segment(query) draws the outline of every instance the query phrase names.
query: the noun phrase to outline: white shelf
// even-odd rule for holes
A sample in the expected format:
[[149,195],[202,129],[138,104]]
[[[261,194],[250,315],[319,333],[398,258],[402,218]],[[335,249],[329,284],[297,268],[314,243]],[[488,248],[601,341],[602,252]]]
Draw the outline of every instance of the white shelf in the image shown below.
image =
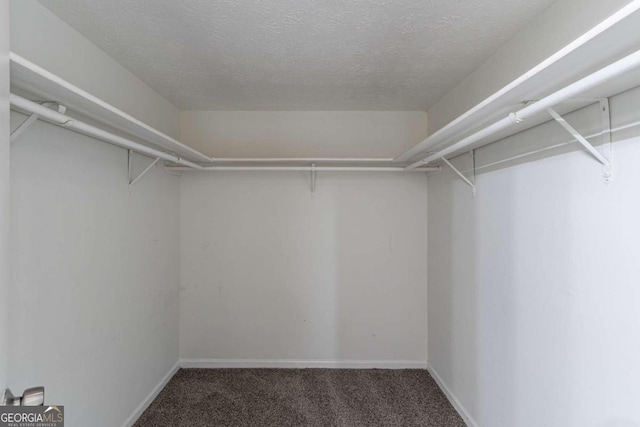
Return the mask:
[[[426,153],[436,151],[453,144],[524,107],[527,102],[541,99],[554,92],[637,50],[640,46],[640,1],[634,1],[598,25],[589,30],[576,40],[463,114],[419,144],[396,158],[401,163],[418,160],[427,157]],[[566,114],[596,102],[595,99],[611,96],[640,85],[640,72],[635,70],[582,94],[579,99],[575,99],[557,106],[557,111],[561,114]],[[502,139],[534,127],[552,119],[548,114],[539,114],[518,125],[487,137],[475,144],[476,148]],[[447,157],[454,157],[455,153]]]
[[183,144],[89,93],[12,52],[10,56],[11,90],[24,92],[39,99],[59,102],[68,108],[79,112],[84,116],[130,135],[153,147],[195,162],[210,162],[209,157]]
[[[523,108],[526,102],[539,100],[638,49],[640,45],[640,0],[634,1],[516,80],[465,113],[412,149],[395,159],[345,158],[212,158],[174,139],[63,79],[14,53],[10,54],[12,92],[24,93],[31,99],[55,101],[105,127],[130,136],[134,146],[141,144],[152,148],[157,156],[167,159],[164,153],[168,153],[171,161],[181,160],[200,170],[203,166],[212,166],[211,170],[272,166],[308,167],[312,165],[329,167],[384,168],[397,169],[427,157],[427,153],[446,148]],[[635,69],[582,93],[578,97],[554,106],[555,111],[563,115],[596,102],[598,98],[608,97],[640,85],[640,71]],[[476,148],[505,138],[551,120],[549,115],[542,112],[515,126],[502,129],[484,137],[465,149]],[[118,136],[107,135],[106,141],[122,140]],[[105,135],[100,129],[92,129],[91,133]],[[447,157],[454,157],[459,152],[451,152]],[[121,141],[121,146],[126,146],[128,141]]]
[[[296,168],[308,168],[313,164],[326,167],[339,166],[344,170],[348,168],[352,170],[372,171],[374,167],[380,170],[386,168],[390,171],[400,170],[392,158],[212,158],[168,136],[117,108],[18,55],[12,52],[10,56],[11,72],[11,91],[23,97],[43,101],[55,101],[65,106],[76,114],[89,119],[109,131],[113,130],[133,139],[135,143],[142,144],[149,147],[201,165],[217,166],[216,170],[231,170],[235,168],[246,170],[253,165],[259,168],[282,166],[284,170],[296,170]],[[113,144],[113,137],[101,138]],[[49,120],[53,123],[60,124],[53,120]]]

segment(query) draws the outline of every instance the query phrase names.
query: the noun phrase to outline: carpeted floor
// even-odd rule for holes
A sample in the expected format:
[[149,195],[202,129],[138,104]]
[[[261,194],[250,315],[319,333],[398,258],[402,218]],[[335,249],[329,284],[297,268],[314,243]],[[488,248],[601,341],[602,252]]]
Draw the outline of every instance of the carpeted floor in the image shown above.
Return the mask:
[[432,426],[442,427],[466,426],[429,374],[423,370],[355,370],[333,369],[181,369],[173,378],[136,423],[134,427],[263,426],[285,427],[290,426],[339,426],[346,427],[369,426]]

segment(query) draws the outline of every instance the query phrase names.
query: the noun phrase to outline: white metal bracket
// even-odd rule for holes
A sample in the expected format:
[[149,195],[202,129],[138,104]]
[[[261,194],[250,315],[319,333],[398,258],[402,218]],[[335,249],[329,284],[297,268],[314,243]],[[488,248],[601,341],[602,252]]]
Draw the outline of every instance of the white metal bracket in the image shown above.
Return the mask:
[[472,163],[473,182],[470,180],[450,162],[444,157],[441,158],[445,164],[451,168],[466,184],[472,188],[473,193],[474,197],[476,195],[475,174],[475,156],[474,149],[470,151]]
[[601,118],[602,132],[604,155],[608,161],[608,165],[605,165],[604,174],[605,180],[608,184],[613,178],[613,164],[614,160],[613,153],[613,145],[611,131],[611,124],[610,105],[609,98],[603,98],[599,100],[599,105]]
[[[14,143],[22,134],[38,120],[40,116],[36,113],[32,114],[24,121],[11,133],[10,138],[10,144]],[[66,111],[66,106],[53,102],[43,102],[42,105],[48,107],[53,106],[57,107],[57,111],[63,115]]]
[[311,165],[311,192],[312,196],[315,192],[316,186],[316,165],[315,163]]
[[605,149],[609,154],[608,158],[602,154],[583,136],[560,115],[552,108],[546,109],[556,122],[557,122],[581,144],[591,156],[604,166],[604,170],[603,175],[606,182],[611,182],[613,170],[611,160],[611,144],[610,125],[609,104],[608,99],[602,99],[600,102],[601,117],[603,126],[603,137],[605,140]]
[[128,156],[128,176],[127,180],[129,188],[130,190],[131,188],[133,170],[133,154],[134,154],[133,150],[128,149],[130,150],[127,150]]
[[22,135],[34,122],[38,120],[39,116],[36,113],[32,114],[24,121],[11,133],[10,138],[10,143],[13,144],[18,137]]
[[151,168],[155,166],[160,159],[159,157],[154,159],[151,164],[148,165],[137,177],[133,178],[133,151],[128,149],[128,183],[129,191],[131,191],[136,182],[142,178]]

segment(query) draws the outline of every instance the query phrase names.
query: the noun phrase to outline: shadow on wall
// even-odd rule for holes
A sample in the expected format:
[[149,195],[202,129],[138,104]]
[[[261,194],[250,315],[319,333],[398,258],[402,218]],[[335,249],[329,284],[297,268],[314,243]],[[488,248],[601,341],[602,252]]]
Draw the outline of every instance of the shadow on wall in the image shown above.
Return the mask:
[[[475,199],[470,188],[448,171],[430,180],[429,236],[430,240],[429,308],[429,358],[431,366],[444,381],[478,425],[510,426],[527,424],[525,402],[539,400],[542,408],[549,398],[562,402],[570,397],[569,384],[549,377],[547,384],[554,384],[549,390],[536,390],[530,385],[547,374],[539,368],[548,363],[565,372],[571,368],[570,361],[557,345],[569,339],[567,317],[554,304],[545,288],[560,288],[570,279],[567,271],[558,264],[571,248],[562,242],[550,242],[560,231],[568,227],[568,217],[548,207],[572,203],[563,195],[557,194],[555,199],[533,206],[528,202],[540,189],[533,188],[533,182],[522,182],[503,170],[478,177],[478,189]],[[459,157],[456,165],[463,169],[468,158]],[[550,347],[561,351],[548,353]],[[550,260],[545,264],[540,264],[539,260]]]
[[[15,392],[34,385],[46,387],[46,403],[68,405],[68,425],[91,425],[96,427],[120,425],[178,359],[179,284],[178,179],[158,167],[151,170],[130,195],[127,178],[127,151],[38,120],[11,146],[11,242],[12,282],[9,295],[11,328],[9,382]],[[12,130],[27,117],[12,112]],[[138,166],[149,160],[136,158]]]
[[429,238],[430,248],[429,295],[429,362],[479,426],[600,425],[637,425],[640,421],[638,406],[633,403],[640,392],[640,370],[635,362],[640,355],[636,334],[640,321],[636,308],[640,301],[637,286],[640,274],[636,248],[640,230],[637,220],[640,210],[637,195],[640,173],[635,166],[640,154],[640,140],[614,143],[616,160],[614,181],[605,185],[600,166],[582,152],[572,152],[478,175],[478,193],[474,200],[470,191],[451,171],[432,177],[429,182]]
[[[441,173],[429,177],[428,237],[429,241],[428,306],[429,352],[428,358],[430,367],[464,406],[467,412],[474,415],[479,407],[477,400],[479,384],[477,379],[479,352],[478,305],[476,245],[475,202],[472,189],[446,167]],[[455,160],[455,166],[462,169],[471,167],[470,158],[463,156]]]
[[[518,220],[513,193],[517,184],[507,179],[499,180],[499,188],[493,189],[487,194],[483,177],[478,177],[478,195],[472,202],[474,206],[466,220],[472,223],[474,243],[471,262],[474,268],[475,324],[469,328],[475,332],[475,365],[472,369],[476,386],[476,394],[472,399],[477,403],[472,416],[482,425],[496,425],[511,426],[517,425],[517,407],[518,403],[517,388],[518,340],[517,287],[514,268],[517,258],[513,245],[517,244],[513,223]],[[495,196],[502,198],[499,204],[494,203]],[[497,424],[487,424],[488,420]]]

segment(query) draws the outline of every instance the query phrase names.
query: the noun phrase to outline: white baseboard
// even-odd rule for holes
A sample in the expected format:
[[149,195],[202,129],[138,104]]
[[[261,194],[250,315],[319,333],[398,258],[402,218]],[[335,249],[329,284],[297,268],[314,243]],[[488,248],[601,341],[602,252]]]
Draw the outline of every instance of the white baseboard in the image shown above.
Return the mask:
[[449,401],[455,409],[463,419],[466,424],[471,427],[479,427],[475,421],[466,410],[457,398],[446,385],[442,379],[428,363],[427,365],[427,370],[432,377],[438,385]]
[[313,368],[356,369],[426,369],[427,365],[426,361],[402,361],[354,360],[276,360],[242,359],[180,359],[180,367],[185,368],[205,368],[209,369],[220,368],[269,368],[290,369]]
[[180,361],[178,361],[161,380],[153,389],[150,393],[125,421],[121,427],[129,427],[133,426],[138,419],[153,401],[170,380],[173,377],[180,367]]

